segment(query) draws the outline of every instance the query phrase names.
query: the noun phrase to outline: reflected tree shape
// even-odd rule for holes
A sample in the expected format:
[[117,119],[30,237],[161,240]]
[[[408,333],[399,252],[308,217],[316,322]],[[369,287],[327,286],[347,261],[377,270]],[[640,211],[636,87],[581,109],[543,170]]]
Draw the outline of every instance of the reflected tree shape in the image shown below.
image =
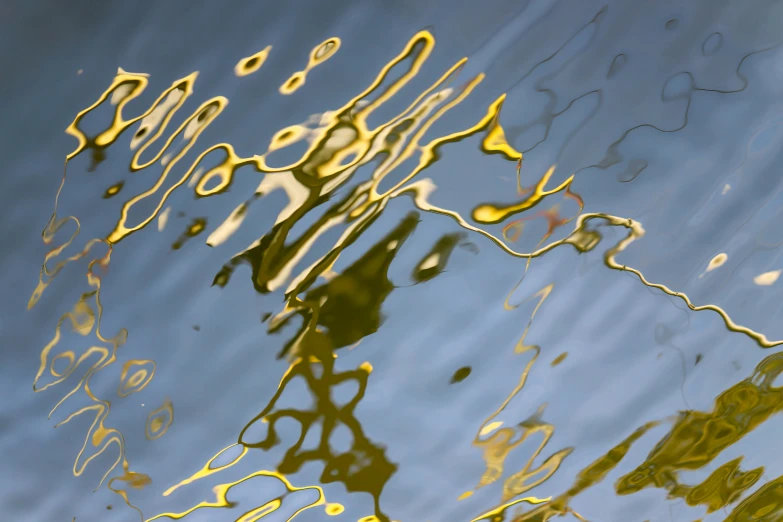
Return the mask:
[[[295,358],[280,383],[277,391],[268,404],[240,433],[239,443],[246,447],[268,450],[280,443],[276,428],[277,423],[285,417],[294,420],[302,427],[299,439],[287,449],[277,468],[280,473],[291,474],[300,470],[307,462],[322,461],[325,465],[319,481],[325,484],[341,481],[349,492],[364,492],[373,496],[376,517],[382,521],[391,520],[381,511],[379,498],[383,488],[398,467],[387,459],[383,447],[368,440],[354,410],[365,393],[371,368],[368,362],[353,370],[340,372],[335,370],[336,350],[348,346],[377,331],[382,321],[381,305],[394,288],[386,273],[402,245],[414,230],[418,222],[418,213],[411,213],[355,262],[327,283],[313,289],[294,304],[295,310],[276,324],[275,329],[283,328],[295,314],[302,317],[302,326],[283,351]],[[315,402],[310,409],[277,408],[277,401],[295,378],[303,379]],[[335,452],[330,443],[334,430],[340,426],[347,427],[353,437],[350,449],[344,453]],[[343,406],[334,403],[333,388],[352,381],[358,388],[356,395]],[[247,441],[244,435],[260,422],[267,426],[267,436],[261,441]],[[316,424],[320,424],[320,437],[316,449],[302,449],[307,435]]]

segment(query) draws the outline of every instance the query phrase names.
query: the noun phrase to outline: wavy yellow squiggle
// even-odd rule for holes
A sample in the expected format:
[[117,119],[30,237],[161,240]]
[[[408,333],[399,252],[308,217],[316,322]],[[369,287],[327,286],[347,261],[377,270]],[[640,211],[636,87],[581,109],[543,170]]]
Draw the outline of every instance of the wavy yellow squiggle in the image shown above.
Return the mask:
[[[77,229],[68,241],[48,253],[29,306],[33,307],[45,289],[65,264],[84,258],[96,244],[107,244],[107,255],[90,263],[88,282],[95,288],[58,322],[54,340],[43,350],[35,385],[47,369],[55,379],[40,390],[63,381],[90,357],[99,357],[84,377],[55,407],[82,388],[95,404],[74,413],[61,423],[87,412],[97,413],[73,470],[75,474],[115,441],[121,454],[106,476],[122,461],[124,473],[111,481],[127,483],[131,487],[143,486],[149,478],[129,470],[121,433],[103,426],[111,404],[92,395],[88,379],[97,371],[116,360],[116,350],[125,340],[126,332],[108,340],[100,336],[100,280],[92,267],[106,268],[113,245],[146,227],[159,213],[172,193],[191,179],[198,198],[220,194],[229,188],[237,169],[248,164],[263,176],[255,197],[283,188],[291,202],[277,218],[274,237],[263,245],[265,256],[254,276],[257,288],[272,291],[289,281],[284,309],[270,324],[272,329],[294,314],[310,315],[290,346],[299,347],[288,354],[294,359],[284,381],[297,363],[297,371],[307,372],[309,364],[326,364],[327,358],[308,355],[303,345],[325,335],[319,321],[322,304],[299,299],[318,277],[340,281],[333,269],[338,256],[366,230],[394,198],[411,194],[415,205],[423,211],[448,216],[464,228],[486,237],[509,254],[530,261],[561,245],[570,244],[582,253],[594,249],[602,238],[598,232],[587,227],[593,220],[628,229],[628,235],[605,253],[606,267],[635,274],[644,285],[682,299],[692,311],[711,310],[719,314],[729,330],[747,335],[765,349],[782,343],[733,322],[725,311],[714,305],[695,306],[686,295],[648,281],[639,270],[617,263],[616,256],[645,233],[639,222],[602,213],[579,214],[572,234],[529,253],[517,252],[491,233],[469,223],[459,213],[435,206],[429,200],[436,187],[429,179],[415,179],[437,161],[441,147],[485,132],[480,148],[487,154],[499,154],[521,166],[522,154],[507,143],[499,118],[506,94],[499,96],[474,126],[419,144],[424,135],[442,116],[462,103],[485,78],[481,73],[456,90],[448,86],[468,60],[460,59],[399,114],[370,130],[366,119],[417,75],[434,48],[434,37],[425,30],[413,36],[400,54],[385,65],[370,86],[336,111],[322,114],[314,130],[305,125],[294,125],[276,133],[265,154],[242,157],[226,142],[206,148],[180,177],[171,177],[172,170],[229,102],[220,96],[206,101],[177,127],[148,162],[140,160],[145,151],[164,134],[174,115],[192,94],[197,72],[171,84],[144,113],[126,121],[121,111],[148,86],[148,75],[119,71],[113,82],[94,104],[80,112],[66,131],[79,142],[66,161],[89,149],[95,162],[100,161],[104,150],[134,123],[140,125],[131,141],[131,149],[141,145],[131,160],[131,170],[142,170],[159,161],[165,169],[152,185],[123,204],[118,222],[105,239],[90,240],[82,251],[49,269],[47,263],[62,253],[80,231],[77,218],[56,219],[56,207],[65,176],[55,201],[55,211],[42,236],[48,244],[63,225],[73,221]],[[569,450],[560,450],[531,472],[532,461],[551,437],[554,427],[531,419],[520,439],[511,443],[512,433],[490,422],[520,392],[539,350],[523,344],[530,322],[517,346],[517,352],[534,351],[517,385],[498,410],[482,424],[473,443],[501,452],[499,458],[487,458],[487,470],[479,485],[491,483],[501,475],[506,454],[533,432],[543,432],[544,440],[525,467],[505,481],[502,505],[486,515],[502,515],[508,507],[523,501],[542,503],[541,499],[510,500],[552,476]],[[539,205],[545,198],[570,189],[574,174],[552,189],[546,188],[556,169],[552,165],[520,202],[509,204],[484,203],[473,208],[472,219],[479,224],[494,224]],[[302,216],[313,210],[353,176],[357,169],[378,157],[382,159],[367,181],[359,183],[296,241],[286,243],[287,235]],[[261,470],[240,480],[217,486],[217,501],[198,504],[186,512],[157,515],[178,519],[202,507],[229,507],[228,490],[256,476],[276,477],[290,492],[317,488],[320,500],[302,509],[326,503],[320,486],[293,487],[279,471]],[[91,347],[78,359],[73,351],[49,357],[60,338],[60,326],[67,317],[80,335],[88,335],[94,327],[98,339],[114,348]],[[325,231],[346,223],[346,231],[326,253],[296,276],[292,270]],[[116,107],[111,125],[95,137],[88,137],[78,126],[83,117],[111,98]],[[293,76],[280,90],[289,95],[303,85],[305,71],[333,56],[342,42],[334,37],[312,50],[308,69]],[[307,138],[311,144],[299,160],[280,167],[269,166],[269,154]],[[207,241],[218,245],[238,229],[247,212],[248,201],[240,206]],[[155,370],[128,372],[118,390],[137,390],[145,387]],[[227,465],[211,468],[219,452],[201,471],[166,491],[165,496],[181,486],[236,464],[245,454],[248,446],[243,446],[241,455]],[[257,520],[281,508],[282,497],[245,512],[238,521]],[[150,197],[156,197],[154,210],[134,226],[127,222],[133,206]],[[398,167],[418,153],[418,164],[384,191],[380,186]],[[212,152],[223,152],[225,159],[196,180],[199,164]],[[376,93],[393,68],[410,57],[410,66],[383,91]],[[269,51],[268,47],[243,64],[242,73],[259,68]],[[78,466],[89,439],[100,451]],[[263,237],[234,257],[248,256],[262,245]],[[98,312],[92,319],[85,300],[94,297]],[[540,299],[533,316],[551,291],[550,286],[535,295]],[[55,361],[68,360],[68,370],[55,370]],[[335,504],[326,504],[329,515],[342,510]],[[526,482],[540,471],[544,477]],[[126,491],[115,489],[129,503]],[[480,438],[495,431],[487,441]]]

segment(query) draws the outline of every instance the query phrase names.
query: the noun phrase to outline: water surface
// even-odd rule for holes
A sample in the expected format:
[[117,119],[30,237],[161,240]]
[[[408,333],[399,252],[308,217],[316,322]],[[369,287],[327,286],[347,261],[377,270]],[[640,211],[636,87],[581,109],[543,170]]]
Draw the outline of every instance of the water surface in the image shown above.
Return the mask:
[[777,2],[412,1],[297,2],[14,3],[3,6],[4,141],[5,296],[3,307],[2,512],[7,520],[363,521],[728,520],[783,521],[783,464],[778,451],[781,399],[780,255],[783,6]]

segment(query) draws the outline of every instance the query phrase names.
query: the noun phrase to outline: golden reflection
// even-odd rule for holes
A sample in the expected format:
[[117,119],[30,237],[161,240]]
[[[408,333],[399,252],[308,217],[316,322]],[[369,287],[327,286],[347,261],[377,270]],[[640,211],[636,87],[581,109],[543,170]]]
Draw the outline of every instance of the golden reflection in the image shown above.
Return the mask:
[[[418,216],[413,212],[356,261],[332,279],[306,293],[301,299],[293,299],[283,312],[270,320],[270,331],[280,331],[298,314],[302,319],[301,325],[279,355],[291,357],[292,361],[275,394],[264,409],[240,431],[238,442],[244,450],[233,460],[217,470],[212,464],[227,448],[211,459],[202,470],[165,493],[170,494],[177,488],[239,463],[250,448],[268,450],[281,443],[275,429],[281,419],[295,420],[301,427],[301,434],[298,441],[289,448],[276,468],[280,479],[297,471],[308,462],[321,461],[324,465],[320,480],[324,485],[340,481],[349,492],[365,492],[372,496],[378,522],[390,522],[380,508],[380,492],[397,467],[386,458],[383,447],[369,440],[352,412],[364,395],[372,365],[364,363],[354,370],[339,372],[335,370],[336,350],[354,344],[362,338],[376,331],[381,321],[380,306],[394,287],[385,275],[397,252],[416,227]],[[303,380],[316,402],[312,407],[277,409],[277,402],[294,379]],[[349,430],[352,440],[350,450],[335,453],[330,440],[335,429],[341,426]],[[332,396],[336,387],[351,382],[356,384],[356,395],[344,405],[337,405]],[[316,448],[304,448],[308,432],[320,425],[320,438]],[[256,429],[260,423],[267,434],[261,441],[246,440],[245,434]],[[330,503],[327,507],[327,514],[337,514],[343,510]],[[225,497],[220,498],[209,506],[226,505]],[[226,491],[236,483],[219,485],[220,491]],[[203,503],[193,509],[208,505]]]
[[451,379],[450,383],[453,384],[460,382],[466,379],[470,374],[472,370],[469,366],[465,366],[458,369],[453,375]]
[[202,233],[206,229],[207,219],[203,217],[198,218],[194,218],[185,230],[172,245],[172,250],[178,250],[183,246],[188,239],[195,237]]
[[568,352],[564,352],[559,355],[551,362],[551,366],[553,367],[557,366],[563,362],[566,358],[568,354]]
[[242,59],[238,62],[234,69],[236,76],[241,77],[249,75],[257,71],[265,62],[273,46],[269,45],[262,50],[252,55]]
[[720,253],[711,259],[708,265],[703,273],[699,275],[699,278],[703,278],[707,273],[712,271],[724,265],[728,259],[728,255],[725,253]]
[[121,397],[126,397],[131,394],[142,390],[150,383],[155,373],[156,365],[154,361],[148,360],[129,360],[123,366],[120,378],[120,383],[117,390],[117,394]]
[[[761,361],[751,376],[733,386],[719,395],[711,412],[688,411],[681,414],[669,434],[657,444],[645,461],[636,470],[621,477],[617,485],[617,493],[630,494],[648,486],[665,487],[677,491],[677,471],[698,469],[708,464],[724,450],[742,438],[774,414],[783,409],[783,387],[774,387],[773,383],[783,370],[783,354],[773,354]],[[724,483],[723,487],[747,488],[759,478],[753,473],[739,473],[735,468],[730,477]],[[699,495],[699,491],[708,488],[705,482],[693,495]],[[719,480],[723,473],[712,480]]]
[[124,186],[124,182],[122,181],[118,183],[109,187],[105,192],[103,196],[104,199],[108,199],[118,194]]
[[[774,387],[773,383],[783,371],[783,354],[775,353],[762,360],[751,375],[719,395],[711,412],[687,411],[678,415],[672,428],[656,445],[645,460],[635,470],[620,477],[616,485],[617,494],[624,495],[635,493],[646,487],[665,488],[671,498],[683,498],[688,505],[704,505],[709,513],[725,508],[736,500],[763,476],[763,467],[747,471],[740,471],[741,457],[722,464],[701,483],[695,486],[681,485],[678,480],[678,472],[700,469],[709,464],[723,452],[783,408],[783,387]],[[662,422],[654,421],[643,425],[624,441],[578,474],[577,480],[569,490],[540,507],[514,518],[515,522],[542,522],[570,512],[569,501],[586,489],[600,482],[627,454],[632,444]],[[778,520],[780,513],[773,508],[780,502],[780,479],[776,479],[739,504],[727,521]],[[765,508],[774,516],[764,518]]]
[[[214,473],[230,467],[240,460],[246,455],[248,448],[237,444],[232,444],[219,452],[206,463],[201,470],[194,474],[192,476],[169,488],[163,493],[163,496],[168,496],[181,487],[189,484],[195,481],[208,476]],[[221,466],[212,467],[212,464],[222,456],[226,452],[236,447],[240,447],[241,449],[240,453],[228,463]]]
[[[135,489],[141,489],[151,484],[152,480],[148,475],[141,473],[130,471],[127,462],[123,462],[123,474],[111,479],[108,484],[109,489],[122,497],[125,503],[139,513],[143,522],[143,515],[140,509],[136,506],[132,505],[128,497],[128,492],[127,487]],[[126,488],[120,488],[113,485],[116,483],[124,483]]]
[[674,498],[684,498],[687,504],[693,506],[704,504],[707,508],[708,513],[716,511],[725,507],[739,499],[742,494],[759,480],[764,472],[762,467],[746,472],[740,471],[739,466],[742,459],[741,457],[726,463],[718,468],[706,479],[701,483],[695,486],[676,485],[670,489],[670,496]]
[[341,44],[341,39],[334,37],[326,40],[311,51],[308,63],[305,69],[294,73],[280,88],[280,93],[284,95],[290,95],[297,91],[305,82],[307,74],[314,68],[330,58],[338,51]]
[[731,513],[725,522],[775,522],[783,519],[783,476],[782,476],[766,484],[740,503]]
[[145,429],[145,435],[148,440],[152,440],[160,438],[166,433],[173,422],[174,418],[173,405],[167,398],[162,406],[150,412],[147,419]]
[[713,258],[710,262],[706,270],[706,271],[710,271],[715,269],[723,265],[727,261],[728,257],[726,253],[720,253]]
[[[341,256],[376,223],[392,199],[407,195],[420,211],[449,218],[466,232],[444,234],[414,267],[411,278],[422,284],[444,272],[454,248],[470,233],[482,235],[509,255],[525,260],[524,272],[536,258],[566,244],[582,253],[594,250],[602,240],[601,226],[627,230],[626,236],[603,253],[607,268],[634,274],[642,284],[684,301],[692,311],[716,311],[729,330],[747,335],[765,349],[782,344],[735,322],[716,305],[694,305],[686,295],[647,280],[640,271],[617,262],[617,256],[645,234],[640,222],[603,213],[581,213],[585,202],[571,188],[575,173],[556,185],[554,164],[528,189],[521,186],[522,155],[507,142],[501,121],[505,93],[492,100],[476,124],[423,142],[424,137],[443,116],[461,106],[485,78],[481,73],[454,87],[468,58],[458,60],[399,112],[371,129],[368,118],[416,78],[436,44],[430,31],[417,32],[364,90],[342,106],[276,132],[265,152],[242,158],[228,142],[209,146],[182,168],[180,162],[229,102],[219,95],[204,102],[173,129],[169,125],[193,93],[197,72],[176,80],[140,115],[126,119],[122,113],[149,85],[148,75],[119,70],[112,83],[93,105],[80,112],[65,131],[79,142],[65,161],[89,151],[93,171],[105,159],[109,148],[132,126],[130,171],[139,171],[158,163],[162,169],[155,182],[123,203],[116,223],[106,238],[90,239],[78,253],[61,260],[62,253],[79,236],[80,222],[74,217],[57,218],[57,205],[66,177],[64,173],[55,201],[55,210],[42,234],[45,244],[59,243],[46,254],[39,280],[27,306],[32,308],[65,265],[86,259],[88,290],[58,322],[53,340],[44,347],[33,387],[38,392],[61,383],[80,369],[80,378],[53,409],[82,389],[90,403],[67,416],[58,426],[86,413],[96,416],[73,466],[75,476],[113,444],[119,452],[104,479],[121,464],[123,471],[108,484],[130,506],[127,490],[147,486],[152,478],[129,468],[122,433],[105,425],[111,403],[92,394],[90,377],[118,359],[117,350],[128,338],[125,329],[110,339],[101,334],[100,283],[115,245],[157,219],[162,232],[172,208],[166,205],[174,191],[187,185],[199,199],[226,193],[240,168],[258,179],[257,188],[207,236],[206,243],[217,248],[241,228],[253,204],[279,189],[288,199],[269,230],[228,260],[214,278],[213,285],[226,287],[239,264],[249,265],[253,287],[260,293],[283,292],[282,309],[268,318],[268,333],[289,332],[290,336],[278,355],[290,363],[273,396],[241,430],[236,443],[220,451],[199,471],[167,489],[164,494],[235,466],[253,449],[268,451],[282,443],[276,435],[280,420],[300,425],[300,438],[285,450],[274,470],[260,470],[215,487],[216,500],[200,502],[185,511],[163,513],[148,519],[180,519],[201,508],[225,508],[235,506],[228,498],[231,489],[253,479],[272,479],[285,486],[286,493],[243,512],[236,521],[259,520],[284,508],[286,497],[304,489],[318,492],[318,499],[297,510],[288,520],[315,506],[324,506],[326,515],[342,514],[343,505],[327,502],[320,485],[294,487],[288,478],[308,464],[319,463],[321,484],[339,483],[349,492],[370,495],[375,511],[362,521],[390,522],[381,505],[381,493],[398,467],[387,458],[383,444],[370,440],[354,412],[366,392],[373,367],[368,363],[340,371],[335,367],[340,348],[352,349],[382,326],[384,301],[396,288],[387,275],[391,264],[420,221],[418,212],[411,212],[346,267]],[[764,361],[753,376],[718,397],[713,413],[685,412],[637,471],[622,478],[616,489],[623,495],[651,485],[666,488],[670,495],[713,509],[727,506],[759,479],[759,470],[740,471],[738,460],[723,465],[697,487],[678,484],[677,471],[700,468],[779,409],[778,389],[770,385],[782,366],[774,354]],[[567,505],[574,496],[604,479],[626,454],[632,444],[659,423],[646,424],[578,474],[573,487],[554,499],[516,498],[547,481],[573,449],[561,448],[539,461],[556,428],[543,420],[544,406],[527,419],[510,421],[497,418],[522,390],[542,348],[524,343],[535,315],[555,287],[550,283],[532,296],[537,302],[514,352],[525,359],[518,382],[497,409],[478,427],[472,444],[482,450],[486,468],[474,489],[463,493],[461,500],[504,477],[507,457],[527,441],[533,450],[525,465],[504,478],[499,504],[473,520],[505,521],[512,507],[526,503],[537,506],[513,520],[542,521],[568,513],[585,520]],[[436,206],[431,200],[437,186],[420,174],[439,160],[445,147],[477,136],[482,151],[516,162],[519,202],[481,203],[472,208],[472,224],[458,212]],[[117,392],[123,398],[147,386],[155,373],[155,361],[125,359]],[[291,94],[304,84],[307,72],[328,60],[340,48],[340,38],[331,38],[312,50],[307,67],[280,86],[281,94]],[[767,485],[738,506],[731,521],[774,512],[778,486]],[[540,205],[557,194],[578,204],[575,216],[563,219],[557,205],[504,225],[502,239],[477,225],[498,224]],[[533,252],[518,252],[508,245],[521,234],[523,223],[532,218],[545,218],[548,229]],[[149,415],[145,431],[149,440],[162,436],[173,422],[173,408],[168,401]],[[83,118],[108,102],[114,115],[104,129],[89,136],[81,127]],[[304,383],[314,403],[283,407],[278,404],[290,382]],[[247,75],[261,67],[271,47],[237,63],[236,75]],[[173,246],[175,250],[207,229],[207,218],[195,218]],[[302,156],[286,165],[276,165],[276,152],[303,142],[308,144]],[[60,341],[65,333],[91,338],[84,350],[63,350]],[[348,451],[335,450],[331,441],[337,428],[346,428],[352,441]],[[334,392],[342,384],[353,385],[356,393],[344,404],[335,403]],[[565,238],[546,243],[556,229],[574,220],[574,229]],[[216,460],[230,450],[239,452],[229,463],[212,467]],[[153,209],[132,223],[129,212],[137,206]],[[469,377],[469,366],[455,371],[452,384]],[[304,444],[315,428],[321,431],[314,447]],[[516,286],[503,305],[510,311],[522,306],[510,302]],[[248,434],[259,430],[267,435],[253,441]],[[70,237],[58,237],[64,227],[71,226]],[[304,215],[313,218],[306,227],[300,226]],[[68,322],[72,332],[62,332]]]
[[770,286],[774,284],[778,279],[782,271],[780,270],[776,270],[763,273],[753,278],[753,280],[756,285],[763,286]]
[[[91,379],[97,372],[116,361],[117,350],[127,340],[127,333],[123,328],[114,337],[105,338],[100,327],[103,310],[100,301],[101,274],[95,270],[108,268],[112,245],[97,239],[89,241],[81,251],[57,263],[53,270],[49,268],[48,262],[61,254],[71,243],[78,234],[80,225],[77,219],[72,217],[58,219],[55,210],[43,233],[44,243],[51,243],[59,229],[67,223],[74,223],[75,229],[68,239],[48,252],[45,257],[38,284],[28,304],[28,308],[34,307],[49,284],[67,264],[87,258],[96,245],[106,244],[108,248],[104,254],[88,261],[87,281],[92,290],[82,294],[71,312],[64,314],[57,323],[53,338],[41,351],[40,364],[33,383],[34,391],[41,392],[64,382],[79,369],[83,369],[81,377],[61,398],[49,413],[50,418],[62,404],[82,390],[90,403],[72,412],[54,426],[59,427],[82,415],[94,415],[93,421],[86,433],[83,444],[76,457],[73,468],[73,475],[81,477],[87,465],[115,445],[118,454],[100,481],[98,488],[119,464],[128,469],[123,436],[118,430],[105,426],[111,402],[98,398],[92,391],[90,384]],[[67,320],[70,324],[71,330],[82,337],[94,336],[99,345],[90,346],[80,352],[68,350],[55,354],[63,335],[63,327]],[[47,371],[52,378],[44,383],[42,379]],[[55,201],[57,200],[65,180],[64,176]],[[59,363],[65,360],[65,368]]]
[[473,211],[472,216],[476,222],[484,224],[490,224],[502,222],[508,217],[534,207],[540,203],[545,197],[565,190],[569,187],[575,176],[572,175],[559,185],[549,190],[544,190],[555,170],[555,165],[552,165],[538,182],[530,195],[521,202],[511,205],[501,206],[494,204],[485,204],[477,206]]
[[[651,429],[657,426],[659,422],[650,422],[637,429],[634,433],[578,473],[573,485],[564,493],[554,498],[547,499],[543,502],[539,502],[541,506],[512,518],[513,522],[545,522],[555,517],[563,516],[569,513],[574,515],[578,520],[586,520],[568,505],[571,499],[587,489],[601,482],[619,463],[627,454],[631,446]],[[505,520],[502,516],[497,522]]]
[[[270,321],[270,331],[280,331],[296,315],[301,316],[301,325],[280,354],[293,358],[291,365],[278,386],[278,390],[267,405],[239,434],[239,443],[247,447],[268,450],[280,443],[275,428],[281,419],[294,419],[301,427],[301,437],[287,451],[276,469],[287,475],[296,472],[306,463],[316,461],[324,462],[320,479],[321,483],[341,482],[349,492],[363,492],[372,495],[375,507],[375,515],[382,522],[391,520],[381,511],[380,492],[397,468],[386,457],[383,447],[369,440],[353,412],[365,392],[372,367],[366,363],[353,370],[339,372],[335,370],[336,350],[353,344],[376,331],[382,320],[381,305],[394,287],[386,276],[387,270],[402,245],[412,233],[418,222],[418,215],[414,213],[407,216],[392,230],[356,261],[331,280],[307,292],[303,298],[293,300],[290,308]],[[312,407],[278,409],[276,405],[286,388],[295,379],[303,380],[316,402]],[[341,426],[348,429],[352,439],[350,449],[344,452],[335,452],[331,442],[333,431]],[[340,406],[334,402],[333,389],[345,383],[355,383],[356,391],[352,399]],[[316,425],[320,425],[320,437],[316,448],[303,448],[308,432]],[[256,427],[260,422],[267,433],[265,438],[255,441],[246,439],[246,433]]]
[[267,477],[275,479],[286,488],[286,493],[265,503],[258,507],[246,512],[235,520],[239,522],[257,521],[265,516],[278,510],[283,504],[283,500],[291,493],[310,490],[318,492],[318,499],[300,508],[286,520],[291,521],[299,514],[310,508],[322,505],[326,506],[325,510],[330,515],[335,509],[332,504],[327,504],[322,489],[317,486],[311,486],[299,487],[293,486],[283,474],[274,471],[260,470],[233,482],[218,485],[213,489],[216,495],[216,501],[203,501],[189,509],[185,511],[176,513],[172,512],[159,514],[146,520],[148,522],[164,518],[179,520],[199,509],[208,508],[234,507],[236,504],[228,500],[228,495],[231,489],[236,486],[258,477]]
[[341,514],[344,510],[344,506],[338,503],[331,503],[326,506],[325,510],[327,515],[334,516]]
[[165,228],[168,222],[169,215],[172,207],[168,207],[159,214],[157,228],[159,232],[162,232]]
[[486,512],[471,520],[471,522],[501,522],[505,520],[506,511],[513,507],[525,502],[534,505],[549,502],[551,498],[540,499],[535,497],[526,497],[510,502],[508,502],[498,507]]
[[465,234],[446,234],[439,239],[434,246],[417,265],[414,269],[412,276],[413,280],[417,283],[425,282],[433,278],[443,272],[455,247],[465,238]]
[[[529,298],[538,300],[527,324],[515,348],[517,354],[530,356],[517,384],[498,408],[481,425],[473,441],[473,445],[483,449],[486,470],[473,491],[467,491],[458,498],[461,500],[470,496],[478,489],[494,483],[503,475],[505,462],[511,452],[539,434],[541,440],[532,452],[523,468],[507,477],[503,484],[500,506],[476,519],[497,521],[504,520],[505,510],[519,502],[511,500],[548,480],[557,470],[563,461],[571,452],[573,448],[564,448],[547,457],[539,466],[534,464],[554,434],[554,426],[543,421],[544,406],[541,406],[535,414],[514,426],[502,427],[504,422],[494,420],[524,388],[529,373],[540,353],[540,347],[533,345],[526,345],[525,340],[534,319],[540,308],[555,287],[551,283]],[[514,309],[521,305],[508,306],[509,299],[516,289],[516,286],[506,301],[507,308]],[[547,500],[538,500],[531,503],[543,503]]]

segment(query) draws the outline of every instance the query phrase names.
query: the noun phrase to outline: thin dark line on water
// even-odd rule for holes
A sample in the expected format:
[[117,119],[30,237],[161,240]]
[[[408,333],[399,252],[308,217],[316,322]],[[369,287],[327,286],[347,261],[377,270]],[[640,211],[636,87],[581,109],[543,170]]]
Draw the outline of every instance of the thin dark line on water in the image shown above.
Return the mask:
[[683,350],[672,342],[669,342],[668,345],[674,349],[679,353],[681,361],[682,377],[680,387],[681,396],[685,404],[689,411],[693,411],[693,409],[690,405],[686,397],[684,389],[685,383],[687,376],[687,362],[685,354]]
[[[561,111],[548,114],[546,118],[542,117],[537,120],[531,125],[524,126],[523,132],[535,126],[543,119],[548,119],[549,121],[546,126],[543,138],[528,148],[522,151],[524,155],[534,150],[539,145],[547,140],[552,128],[555,119],[566,112],[578,101],[592,94],[599,94],[599,103],[597,107],[593,109],[587,120],[592,118],[602,106],[603,102],[602,89],[595,89],[579,96],[571,100],[565,108]],[[557,158],[559,159],[573,136],[582,129],[581,125],[571,132],[558,153]],[[557,97],[551,89],[538,89],[537,87],[536,92],[551,94],[550,99],[554,106],[557,102]]]
[[[710,92],[720,94],[733,94],[741,92],[745,90],[749,83],[747,78],[740,70],[744,62],[752,56],[776,49],[783,44],[783,40],[773,46],[751,52],[745,55],[740,61],[736,69],[735,74],[739,77],[743,84],[741,88],[733,90],[726,90],[702,88],[697,85],[691,72],[686,71],[675,74],[669,78],[673,78],[681,74],[687,74],[691,81],[691,92],[689,92],[687,98],[688,102],[685,111],[683,124],[679,127],[675,129],[662,129],[652,124],[647,123],[638,125],[625,131],[622,136],[608,147],[607,155],[618,148],[623,141],[627,138],[630,133],[641,128],[651,128],[659,132],[666,133],[672,133],[677,132],[685,128],[688,123],[688,118],[693,96],[693,92]],[[615,164],[620,163],[621,159],[607,164],[605,162],[607,158],[605,157],[604,162],[584,167],[576,171],[577,173],[594,168],[601,170],[605,170]],[[663,100],[663,88],[660,95]]]
[[[577,37],[586,29],[591,25],[600,23],[600,18],[604,13],[608,11],[608,5],[604,5],[589,22],[580,27],[571,37],[549,56],[535,64],[532,68],[509,87],[505,92],[511,92],[515,87],[521,83],[535,71],[539,67],[553,59]],[[596,32],[591,38],[587,45],[589,45],[595,37],[598,31],[596,29]],[[574,58],[572,57],[564,66],[568,64]]]

